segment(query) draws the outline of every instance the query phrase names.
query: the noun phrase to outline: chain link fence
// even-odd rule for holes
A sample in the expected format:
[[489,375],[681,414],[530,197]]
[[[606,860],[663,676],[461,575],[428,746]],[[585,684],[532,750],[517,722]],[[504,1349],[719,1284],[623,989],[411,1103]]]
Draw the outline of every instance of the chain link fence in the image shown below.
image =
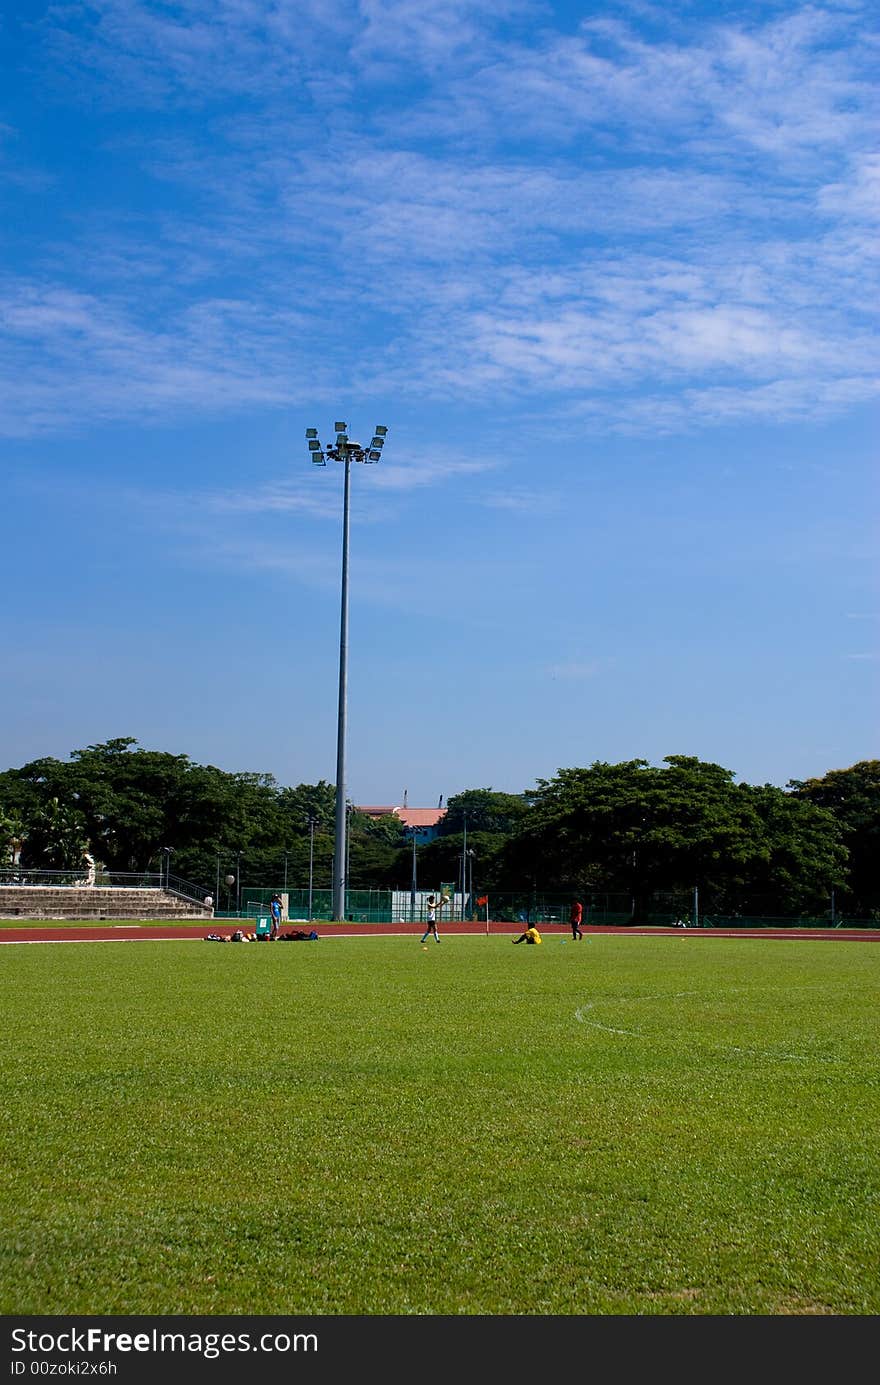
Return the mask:
[[[783,928],[876,927],[880,919],[847,917],[835,912],[832,901],[826,909],[785,916],[749,910],[746,901],[740,911],[713,907],[716,901],[702,898],[697,890],[658,892],[638,901],[628,892],[597,891],[583,894],[583,926],[678,926],[709,928]],[[574,892],[522,890],[475,893],[474,897],[451,893],[438,914],[438,922],[470,922],[478,925],[487,921],[567,926]],[[418,891],[414,902],[409,890],[373,889],[349,889],[346,893],[345,920],[356,923],[426,922],[428,897],[440,898],[441,889]],[[333,915],[331,888],[282,890],[276,887],[249,888],[241,910],[214,910],[217,918],[253,918],[266,910],[273,894],[287,895],[287,919],[292,922],[330,921]]]

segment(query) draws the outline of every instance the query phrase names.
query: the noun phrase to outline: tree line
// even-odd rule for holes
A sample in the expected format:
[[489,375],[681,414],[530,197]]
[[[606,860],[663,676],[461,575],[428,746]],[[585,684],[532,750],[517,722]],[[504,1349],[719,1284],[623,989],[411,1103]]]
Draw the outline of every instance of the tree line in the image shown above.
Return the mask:
[[[672,754],[656,767],[641,759],[562,769],[519,795],[475,787],[450,797],[435,840],[416,846],[418,879],[426,889],[459,878],[465,851],[476,892],[520,891],[590,896],[605,891],[627,894],[636,918],[658,894],[700,890],[704,906],[716,912],[791,916],[826,914],[832,897],[841,916],[880,919],[880,760],[867,760],[783,787],[736,783],[734,771],[691,757]],[[46,757],[0,773],[0,859],[10,868],[79,869],[87,851],[107,870],[119,872],[170,872],[214,894],[215,882],[230,873],[253,887],[304,888],[329,886],[333,865],[336,788],[325,781],[285,788],[268,773],[230,773],[176,754],[145,749],[127,736],[71,752],[67,761]],[[350,809],[348,881],[350,888],[411,888],[413,844],[403,824],[393,815],[375,819]]]

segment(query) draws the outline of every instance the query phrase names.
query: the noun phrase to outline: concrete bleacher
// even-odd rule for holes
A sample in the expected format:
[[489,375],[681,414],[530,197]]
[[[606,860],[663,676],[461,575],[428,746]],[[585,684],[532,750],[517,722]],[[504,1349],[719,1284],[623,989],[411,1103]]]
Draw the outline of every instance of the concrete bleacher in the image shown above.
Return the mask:
[[213,918],[213,907],[158,888],[48,886],[30,885],[0,885],[0,918],[100,920],[111,919],[143,919],[172,920]]

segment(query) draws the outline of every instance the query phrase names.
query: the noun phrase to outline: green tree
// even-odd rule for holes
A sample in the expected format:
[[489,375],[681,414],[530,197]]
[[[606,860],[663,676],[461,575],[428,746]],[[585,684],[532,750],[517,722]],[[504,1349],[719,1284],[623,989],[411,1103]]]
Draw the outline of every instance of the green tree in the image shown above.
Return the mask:
[[856,917],[880,917],[880,760],[858,761],[848,768],[832,770],[823,776],[802,781],[792,779],[788,785],[793,797],[830,811],[841,828],[843,842],[849,855],[847,879],[841,893],[841,906]]
[[530,809],[526,796],[494,791],[490,788],[468,789],[448,799],[447,810],[439,825],[439,836],[447,836],[463,833],[466,818],[468,836],[473,832],[481,832],[508,835],[517,831],[524,825]]
[[20,854],[23,847],[26,831],[22,815],[15,808],[6,811],[0,806],[0,864],[14,866],[20,864]]
[[510,839],[504,854],[505,875],[513,888],[560,889],[583,895],[597,890],[627,891],[634,919],[646,916],[652,895],[660,891],[678,895],[699,886],[704,908],[724,911],[739,908],[746,896],[758,890],[781,911],[825,890],[842,867],[843,856],[834,822],[828,817],[795,817],[783,790],[767,786],[759,791],[735,783],[732,770],[688,756],[669,756],[658,769],[640,759],[613,765],[598,761],[588,768],[561,769],[553,780],[538,780],[534,808],[521,831]]
[[77,804],[84,816],[93,853],[111,869],[124,872],[146,871],[152,866],[158,870],[163,846],[177,845],[168,841],[169,822],[182,817],[180,787],[190,762],[186,756],[140,749],[132,738],[120,738],[72,752],[70,765],[65,767],[66,792]]
[[62,870],[81,869],[89,844],[82,815],[64,804],[56,797],[51,797],[46,804],[35,811],[27,826],[22,846],[20,862],[23,867]]
[[[465,835],[460,832],[452,835],[441,835],[424,844],[417,846],[417,871],[421,889],[438,889],[442,881],[455,881],[457,888],[461,878],[461,861]],[[503,833],[472,831],[469,824],[467,835],[467,849],[473,852],[473,878],[475,895],[498,888],[507,888],[504,876],[504,853],[510,838]],[[411,880],[412,850],[410,845],[398,855],[393,866],[393,878],[399,888],[409,889]]]
[[292,788],[282,788],[278,796],[284,834],[292,839],[309,832],[309,818],[315,819],[316,831],[333,832],[335,820],[335,788],[326,781],[321,780],[314,784],[300,784]]
[[775,786],[740,786],[761,824],[760,849],[752,854],[741,896],[741,911],[753,914],[769,914],[822,916],[829,911],[831,889],[845,879],[848,855],[839,826],[833,814],[807,801],[800,801]]

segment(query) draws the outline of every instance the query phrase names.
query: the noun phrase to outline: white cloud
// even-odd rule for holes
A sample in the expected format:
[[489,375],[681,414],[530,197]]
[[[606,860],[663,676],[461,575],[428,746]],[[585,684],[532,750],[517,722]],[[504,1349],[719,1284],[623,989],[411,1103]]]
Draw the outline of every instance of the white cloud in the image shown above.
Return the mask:
[[415,62],[421,67],[431,70],[453,61],[469,60],[474,51],[486,43],[488,33],[494,23],[532,8],[525,0],[429,0],[359,0],[358,12],[365,25],[353,46],[354,60],[369,60]]
[[[862,7],[806,7],[763,22],[684,25],[671,15],[666,36],[649,40],[624,24],[590,19],[572,34],[533,26],[528,44],[516,38],[517,4],[403,0],[254,4],[247,0],[158,4],[150,0],[96,0],[90,7],[53,7],[45,26],[69,71],[105,71],[123,101],[144,105],[172,94],[207,102],[225,93],[222,117],[129,131],[119,151],[150,188],[161,178],[161,211],[83,208],[65,236],[35,245],[0,286],[0,429],[22,436],[99,420],[319,404],[345,395],[518,402],[531,410],[551,396],[610,428],[681,427],[734,418],[815,417],[871,398],[877,381],[878,239],[869,224],[878,207],[880,158],[867,149],[872,130],[868,25]],[[432,460],[417,469],[384,466],[378,485],[389,491],[433,481]],[[350,84],[353,55],[365,65],[363,95]]]
[[507,486],[502,479],[497,488],[480,496],[479,503],[488,508],[529,515],[556,514],[565,508],[565,499],[557,493],[528,488],[519,485]]
[[[352,0],[276,0],[270,7],[247,0],[179,0],[165,5],[153,0],[91,0],[87,8],[67,0],[50,8],[44,24],[55,76],[82,71],[105,79],[94,95],[115,105],[211,101],[221,93],[264,97],[268,91],[291,90],[326,81],[327,54],[347,47],[358,25]],[[343,73],[342,84],[349,86],[343,69],[332,65],[330,70]]]
[[597,659],[592,661],[559,663],[548,666],[547,673],[553,679],[571,680],[576,682],[592,680],[608,667],[609,661],[605,659]]
[[817,193],[817,204],[821,212],[835,216],[843,216],[850,220],[874,222],[880,220],[880,153],[857,158],[854,167],[847,180],[822,186]]

